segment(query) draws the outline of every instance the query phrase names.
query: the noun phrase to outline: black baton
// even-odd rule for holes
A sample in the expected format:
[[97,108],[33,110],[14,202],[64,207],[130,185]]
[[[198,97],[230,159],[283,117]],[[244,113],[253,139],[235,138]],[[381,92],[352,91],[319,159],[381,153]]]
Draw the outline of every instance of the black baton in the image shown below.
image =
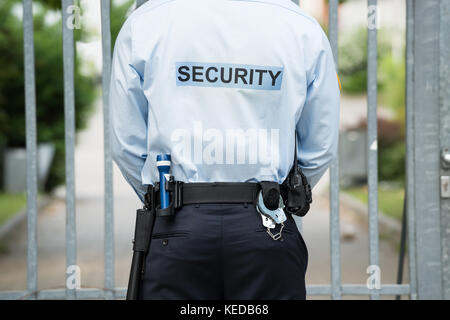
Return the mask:
[[136,213],[136,217],[135,234],[133,242],[133,255],[128,286],[126,300],[138,300],[140,295],[140,287],[145,269],[145,258],[150,245],[151,237],[156,214],[155,213],[154,191],[153,186],[149,186],[148,192],[145,197],[145,205],[143,209],[138,209]]

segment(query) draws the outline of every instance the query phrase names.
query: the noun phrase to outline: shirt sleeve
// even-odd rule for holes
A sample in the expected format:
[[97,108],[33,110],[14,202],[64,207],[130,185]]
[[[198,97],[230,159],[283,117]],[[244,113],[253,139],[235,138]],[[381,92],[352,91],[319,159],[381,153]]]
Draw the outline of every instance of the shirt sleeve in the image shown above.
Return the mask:
[[306,99],[300,118],[297,124],[298,144],[297,150],[298,154],[299,164],[308,179],[311,187],[314,187],[320,179],[330,164],[332,159],[336,156],[338,148],[340,105],[340,96],[339,81],[337,75],[333,56],[329,42],[325,34],[320,30],[322,34],[318,51],[314,56],[314,61],[311,68],[307,72],[307,79],[308,83]]
[[113,57],[109,102],[111,110],[111,138],[113,159],[120,169],[124,177],[134,190],[143,203],[146,188],[142,183],[141,172],[147,157],[147,127],[148,105],[147,101],[142,89],[143,78],[132,64],[132,35],[130,23],[127,20],[122,28],[116,40]]

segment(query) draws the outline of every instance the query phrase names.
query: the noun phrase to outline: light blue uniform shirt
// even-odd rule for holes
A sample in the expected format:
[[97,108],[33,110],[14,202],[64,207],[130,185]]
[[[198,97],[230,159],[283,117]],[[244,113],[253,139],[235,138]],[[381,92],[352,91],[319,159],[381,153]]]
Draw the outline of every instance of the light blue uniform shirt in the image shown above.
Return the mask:
[[337,152],[339,117],[339,86],[331,49],[326,36],[318,23],[290,0],[247,0],[242,1],[220,0],[151,0],[132,13],[124,24],[116,41],[113,57],[110,102],[112,117],[112,135],[113,157],[126,179],[142,200],[148,185],[160,180],[156,165],[156,155],[168,153],[172,155],[171,172],[175,179],[186,182],[255,182],[265,180],[283,182],[291,169],[294,157],[294,131],[298,132],[298,155],[299,163],[312,187],[316,184]]

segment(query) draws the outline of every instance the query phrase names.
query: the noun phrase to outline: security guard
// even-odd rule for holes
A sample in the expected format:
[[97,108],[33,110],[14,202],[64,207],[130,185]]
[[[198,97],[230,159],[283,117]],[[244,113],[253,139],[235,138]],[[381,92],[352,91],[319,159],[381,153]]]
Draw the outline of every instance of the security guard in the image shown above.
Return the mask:
[[[289,210],[281,210],[294,200],[282,187],[288,180],[296,165],[313,188],[337,153],[339,118],[339,86],[329,42],[319,24],[290,0],[151,0],[133,12],[124,24],[117,39],[113,58],[110,103],[112,112],[113,156],[123,175],[144,203],[149,192],[169,192],[175,203],[169,214],[162,214],[155,219],[151,239],[145,260],[140,299],[305,299],[305,276],[308,260],[307,248]],[[170,167],[170,183],[161,186],[156,157],[169,154],[172,162],[162,161]]]

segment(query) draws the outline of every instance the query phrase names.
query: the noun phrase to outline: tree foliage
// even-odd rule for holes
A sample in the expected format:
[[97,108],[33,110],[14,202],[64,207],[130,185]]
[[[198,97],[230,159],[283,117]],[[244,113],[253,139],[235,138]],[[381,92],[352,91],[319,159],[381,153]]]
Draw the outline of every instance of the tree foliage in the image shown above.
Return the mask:
[[129,11],[133,6],[134,0],[129,0],[121,4],[116,4],[116,1],[113,1],[113,4],[111,10],[111,23],[110,21],[112,44],[112,49],[114,46],[115,40],[117,37],[121,28],[127,17],[127,13],[129,13]]
[[[56,148],[56,153],[46,188],[50,189],[64,181],[64,137],[65,133],[64,120],[63,58],[62,49],[62,27],[60,21],[52,24],[45,22],[47,8],[45,7],[34,15],[34,30],[36,89],[36,103],[38,142],[52,142]],[[25,114],[23,44],[23,34],[22,21],[13,12],[14,5],[21,3],[13,0],[3,0],[0,6],[0,64],[2,68],[0,72],[0,136],[5,140],[8,147],[25,147]],[[80,74],[79,60],[77,56],[75,64],[75,97],[76,109],[75,116],[77,129],[84,128],[95,94],[94,80]]]
[[[63,74],[62,31],[61,21],[50,24],[44,20],[46,15],[49,11],[61,11],[61,0],[40,0],[39,10],[34,10],[34,26],[36,101],[38,138],[38,142],[52,142],[56,148],[55,157],[47,184],[45,189],[50,190],[59,184],[64,182],[65,174],[64,154],[65,150],[64,101]],[[25,147],[25,114],[23,44],[23,28],[21,19],[13,11],[22,5],[20,0],[1,0],[0,5],[0,64],[2,68],[0,72],[0,146],[5,143],[9,147]],[[75,67],[75,118],[77,131],[85,126],[95,97],[96,86],[95,79],[89,78],[80,73],[80,59],[76,56]],[[126,17],[127,12],[132,5],[134,1],[130,0],[118,5],[112,0],[111,15],[111,31],[113,44]],[[74,30],[75,40],[82,40],[86,30]]]

